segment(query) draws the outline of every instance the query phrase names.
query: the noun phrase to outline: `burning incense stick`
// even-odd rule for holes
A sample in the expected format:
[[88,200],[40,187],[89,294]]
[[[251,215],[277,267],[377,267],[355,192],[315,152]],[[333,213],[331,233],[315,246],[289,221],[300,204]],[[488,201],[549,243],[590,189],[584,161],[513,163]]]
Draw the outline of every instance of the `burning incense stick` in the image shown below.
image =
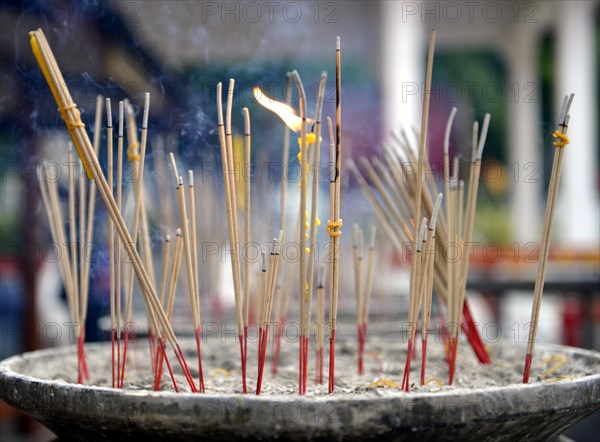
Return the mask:
[[564,152],[564,147],[570,142],[567,134],[570,117],[570,108],[575,94],[569,96],[565,96],[563,100],[559,117],[558,129],[552,134],[555,139],[553,160],[545,213],[544,226],[540,248],[540,257],[534,291],[534,299],[529,327],[528,343],[523,378],[523,383],[528,383],[535,344],[538,324],[546,271],[546,267],[548,258],[554,213],[558,192]]
[[42,31],[38,30],[30,32],[30,42],[35,56],[57,103],[80,156],[88,177],[94,180],[103,199],[129,257],[139,281],[147,308],[154,310],[161,324],[165,327],[168,340],[193,391],[197,390],[190,375],[182,351],[158,301],[156,294],[148,275],[134,246],[133,241],[125,225],[123,218],[117,209],[115,200],[110,193],[110,189],[101,169],[75,103],[74,103]]
[[[244,334],[244,362],[247,366],[247,349],[250,299],[250,266],[249,251],[251,227],[250,221],[251,205],[251,177],[249,176],[243,180],[244,188],[244,257],[244,284],[243,288],[244,302],[244,322],[243,326]],[[244,148],[244,166],[242,176],[244,177],[246,173],[250,173],[251,159],[251,125],[250,116],[248,108],[244,107],[242,111],[244,118]]]

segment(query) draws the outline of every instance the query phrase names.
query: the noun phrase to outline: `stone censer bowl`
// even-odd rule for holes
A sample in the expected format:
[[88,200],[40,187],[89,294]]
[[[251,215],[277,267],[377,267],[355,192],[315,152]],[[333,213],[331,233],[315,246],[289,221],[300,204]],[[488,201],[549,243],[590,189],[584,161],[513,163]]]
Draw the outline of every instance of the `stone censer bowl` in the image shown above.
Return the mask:
[[[31,376],[32,367],[63,361],[73,366],[76,348],[69,347],[48,349],[12,357],[0,362],[0,397],[11,405],[40,421],[57,434],[60,440],[124,440],[138,437],[144,440],[211,440],[379,440],[551,440],[571,425],[600,407],[600,353],[567,347],[539,345],[536,351],[549,350],[567,355],[570,360],[590,366],[593,374],[552,383],[546,382],[432,392],[404,392],[387,390],[380,395],[358,391],[352,394],[300,396],[296,394],[264,395],[175,393],[170,391],[124,390],[67,383],[63,381],[47,380]],[[95,353],[110,354],[110,344],[89,344],[85,349],[89,356]]]

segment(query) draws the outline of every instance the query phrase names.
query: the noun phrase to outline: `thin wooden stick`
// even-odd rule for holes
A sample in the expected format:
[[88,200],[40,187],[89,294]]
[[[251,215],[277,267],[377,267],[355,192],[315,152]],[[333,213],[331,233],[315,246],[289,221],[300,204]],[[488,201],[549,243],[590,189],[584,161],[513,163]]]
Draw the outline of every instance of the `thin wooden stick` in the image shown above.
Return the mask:
[[545,213],[544,226],[540,248],[540,259],[538,265],[538,269],[534,291],[534,299],[529,327],[528,342],[526,358],[523,377],[523,383],[528,383],[535,344],[546,271],[549,252],[554,214],[560,180],[564,152],[564,148],[569,142],[567,135],[570,116],[570,108],[575,94],[572,94],[564,98],[559,116],[558,130],[553,133],[553,137],[557,139],[554,143],[554,154]]

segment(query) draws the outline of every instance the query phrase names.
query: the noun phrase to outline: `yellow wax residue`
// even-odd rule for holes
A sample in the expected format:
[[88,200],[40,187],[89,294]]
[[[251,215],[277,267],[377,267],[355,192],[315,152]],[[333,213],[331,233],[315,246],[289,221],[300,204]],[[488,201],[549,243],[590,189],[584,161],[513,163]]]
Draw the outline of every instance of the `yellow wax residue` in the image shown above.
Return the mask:
[[553,143],[556,147],[562,148],[566,146],[566,145],[570,143],[570,140],[568,136],[557,130],[553,133],[553,137],[557,139],[558,140]]
[[[312,144],[316,142],[316,134],[315,134],[311,132],[306,134],[306,143],[308,144]],[[300,136],[298,139],[298,143],[301,147],[302,143],[302,139]],[[319,137],[319,141],[321,142],[322,141],[322,137]]]
[[382,380],[374,381],[367,385],[367,388],[381,388],[379,387],[388,388],[401,388],[401,385],[393,381],[386,379],[380,379]]
[[210,372],[210,376],[214,379],[219,376],[225,377],[229,377],[231,374],[231,372],[223,368],[217,368],[215,369],[214,369]]
[[339,236],[342,234],[341,230],[335,230],[341,228],[343,225],[342,219],[338,219],[340,220],[334,221],[328,220],[326,228],[327,233],[331,236],[334,237]]
[[572,379],[576,377],[572,375],[563,375],[556,378],[546,379],[546,382],[551,383],[559,382],[561,380],[568,379]]
[[548,365],[553,362],[555,362],[555,364],[551,366],[548,370],[544,371],[541,376],[543,380],[554,373],[560,368],[567,362],[567,356],[564,354],[557,354],[543,360],[542,362],[544,365]]
[[438,378],[436,377],[431,377],[425,380],[425,384],[430,384],[428,383],[433,382],[435,383],[440,387],[444,387],[445,384]]

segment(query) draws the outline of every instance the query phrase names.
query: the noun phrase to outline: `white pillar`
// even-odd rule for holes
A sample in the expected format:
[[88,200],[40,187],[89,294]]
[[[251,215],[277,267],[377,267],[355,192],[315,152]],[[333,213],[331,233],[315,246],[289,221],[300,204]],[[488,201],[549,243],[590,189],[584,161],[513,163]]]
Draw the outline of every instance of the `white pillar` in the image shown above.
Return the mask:
[[403,127],[409,130],[411,126],[419,127],[422,104],[422,91],[424,80],[424,70],[425,48],[423,24],[421,20],[421,11],[419,3],[410,1],[387,0],[381,3],[382,22],[381,34],[382,48],[382,73],[383,127],[383,139],[389,139],[390,130],[396,131]]
[[597,118],[595,15],[596,1],[560,1],[557,12],[557,50],[556,65],[557,79],[555,89],[555,108],[558,113],[562,97],[573,92],[575,96],[570,112],[571,116],[568,134],[572,143],[566,147],[562,172],[554,230],[557,242],[566,245],[585,248],[598,248],[600,232],[598,185],[597,158],[598,133],[596,128]]
[[[516,24],[509,30],[506,52],[509,63],[509,106],[508,110],[509,170],[509,181],[512,188],[510,202],[511,228],[514,240],[522,243],[538,241],[541,234],[540,219],[540,204],[543,175],[541,150],[542,146],[539,132],[541,88],[538,83],[537,60],[537,27],[530,25]],[[534,95],[530,95],[532,91],[536,91]],[[494,124],[493,116],[490,124]]]

